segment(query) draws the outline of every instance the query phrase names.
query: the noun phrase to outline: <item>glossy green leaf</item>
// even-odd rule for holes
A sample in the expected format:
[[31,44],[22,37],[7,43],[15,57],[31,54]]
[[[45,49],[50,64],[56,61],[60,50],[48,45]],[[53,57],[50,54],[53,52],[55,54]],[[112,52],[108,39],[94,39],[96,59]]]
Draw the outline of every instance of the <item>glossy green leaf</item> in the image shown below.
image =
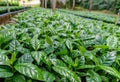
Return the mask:
[[0,48],[0,54],[3,55],[1,54],[5,55],[6,53],[6,55],[10,52],[6,50],[1,50]]
[[95,54],[89,51],[88,51],[86,52],[85,52],[83,56],[84,56],[89,59],[93,61],[93,63],[94,61],[96,65],[99,65],[99,63],[98,59],[95,55]]
[[22,53],[23,54],[31,53],[30,52],[30,50],[26,48],[22,47],[18,47],[17,50],[18,51]]
[[56,50],[60,50],[54,53],[57,55],[64,55],[68,54],[68,51],[65,45],[59,45],[58,49]]
[[31,53],[32,57],[36,60],[38,65],[39,65],[42,60],[44,56],[44,53],[42,52],[35,51]]
[[37,38],[37,36],[34,36],[31,40],[31,44],[33,48],[33,49],[37,51],[40,47],[40,42]]
[[17,63],[32,63],[33,61],[33,60],[32,56],[28,53],[27,53],[23,55],[19,58],[18,59]]
[[24,76],[20,74],[16,74],[13,78],[13,81],[16,82],[26,82],[26,80]]
[[41,72],[43,73],[43,75],[45,82],[54,82],[55,78],[56,77],[52,74],[46,71]]
[[21,46],[20,45],[20,44],[17,40],[13,40],[9,45],[10,50],[16,51],[17,47]]
[[108,45],[110,49],[114,49],[117,48],[118,42],[118,38],[115,36],[109,36],[106,41],[107,45],[107,47]]
[[107,49],[110,47],[106,45],[95,45],[94,47],[96,48]]
[[106,54],[103,54],[99,60],[100,60],[100,63],[106,66],[108,66],[112,65],[113,62],[115,62],[116,56],[116,51],[113,51]]
[[85,53],[87,50],[82,46],[79,47],[81,53]]
[[116,78],[120,79],[120,74],[116,69],[111,67],[105,66],[100,65],[99,67],[103,70],[111,75],[115,76]]
[[0,68],[0,78],[5,78],[13,76],[13,73],[6,69]]
[[12,38],[12,33],[6,29],[5,29],[1,31],[0,32],[0,45],[1,45],[6,42],[10,41],[13,37]]
[[68,78],[71,82],[81,82],[80,78],[72,71],[70,70],[66,67],[59,66],[55,66],[53,67],[54,71],[55,71],[61,75]]
[[72,43],[70,40],[66,40],[66,45],[68,49],[70,49],[71,52],[73,50]]
[[44,54],[43,59],[42,61],[47,65],[50,67],[52,64],[51,60]]
[[21,63],[19,64],[18,64],[14,66],[17,71],[24,75],[33,79],[39,80],[41,81],[45,80],[43,78],[43,75],[41,69],[40,70],[37,66],[30,63]]
[[87,82],[102,82],[102,80],[99,74],[98,74],[92,70],[88,71],[88,77],[86,78]]
[[95,65],[83,65],[81,66],[80,66],[76,69],[92,69],[96,67]]
[[0,65],[9,65],[9,61],[8,57],[4,54],[0,54]]
[[49,45],[53,45],[52,39],[48,36],[46,36],[46,41]]
[[58,65],[61,66],[66,67],[66,65],[62,60],[58,59],[51,59],[51,61],[54,66]]
[[47,54],[53,53],[55,49],[53,48],[55,47],[50,46],[46,46],[48,47],[44,49],[44,52]]
[[108,78],[105,76],[101,76],[101,78],[103,81],[104,82],[109,82]]
[[69,65],[73,65],[74,63],[71,57],[70,57],[66,55],[61,57],[63,61],[69,64]]
[[16,53],[14,51],[14,54],[13,52],[10,60],[11,65],[12,64],[16,61],[17,57],[16,59]]
[[51,24],[50,26],[49,24],[49,29],[52,34],[57,34],[57,33]]

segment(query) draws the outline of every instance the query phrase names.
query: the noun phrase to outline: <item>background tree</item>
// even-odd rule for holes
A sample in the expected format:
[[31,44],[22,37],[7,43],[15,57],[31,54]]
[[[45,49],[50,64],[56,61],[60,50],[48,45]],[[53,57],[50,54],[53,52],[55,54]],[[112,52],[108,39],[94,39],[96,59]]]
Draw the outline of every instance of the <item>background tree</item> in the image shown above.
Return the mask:
[[75,0],[73,0],[72,10],[73,9],[75,8]]
[[45,0],[45,8],[47,8],[47,6],[48,0]]
[[92,0],[89,0],[90,4],[89,5],[89,11],[93,10],[92,9]]
[[40,6],[44,8],[45,6],[45,0],[40,0]]
[[52,0],[52,7],[54,13],[56,9],[56,0]]
[[66,0],[66,8],[72,8],[72,4],[73,0]]
[[114,0],[113,9],[114,12],[117,2],[117,0]]

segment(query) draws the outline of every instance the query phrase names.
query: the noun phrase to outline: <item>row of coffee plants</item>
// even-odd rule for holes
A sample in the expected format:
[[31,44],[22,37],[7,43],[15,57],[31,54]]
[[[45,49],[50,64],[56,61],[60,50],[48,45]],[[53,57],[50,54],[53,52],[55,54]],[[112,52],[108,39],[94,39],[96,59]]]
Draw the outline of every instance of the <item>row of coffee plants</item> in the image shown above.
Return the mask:
[[[24,9],[24,7],[16,6],[11,6],[10,9],[11,12],[19,10]],[[0,7],[0,14],[7,13],[8,12],[8,8],[6,7]]]
[[[19,3],[15,2],[8,2],[9,4],[9,6],[19,6]],[[0,6],[7,6],[7,5],[6,1],[0,1]]]
[[[77,11],[73,10],[75,11],[72,10],[60,9],[59,9],[59,11],[62,11],[67,13],[74,14],[79,16],[88,17],[86,18],[96,19],[102,21],[106,21],[111,23],[115,23],[116,19],[116,15],[108,14],[104,14],[99,12],[95,12],[83,11]],[[120,24],[120,17],[118,23]]]

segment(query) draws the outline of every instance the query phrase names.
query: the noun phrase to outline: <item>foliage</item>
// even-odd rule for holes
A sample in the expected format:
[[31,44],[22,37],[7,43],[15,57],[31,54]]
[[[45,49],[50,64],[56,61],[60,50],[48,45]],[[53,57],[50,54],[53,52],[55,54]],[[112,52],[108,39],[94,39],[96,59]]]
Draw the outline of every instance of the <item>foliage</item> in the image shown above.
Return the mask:
[[[72,14],[85,17],[98,20],[112,23],[115,23],[116,19],[116,16],[114,15],[108,14],[104,14],[99,12],[95,12],[83,11],[72,11],[71,9],[71,11],[64,9],[58,9],[61,11]],[[118,23],[120,24],[120,16],[118,19]]]
[[[26,7],[16,6],[10,6],[10,10],[11,12],[24,9],[25,9],[30,7]],[[8,11],[7,7],[0,7],[0,14],[7,13]]]
[[9,24],[5,26],[2,26],[1,30],[0,31],[0,77],[5,79],[5,82],[37,82],[41,81],[50,82],[84,82],[82,81],[91,82],[119,82],[120,80],[120,75],[119,71],[120,67],[120,44],[119,46],[120,40],[120,28],[112,24],[107,24],[100,21],[98,21],[83,19],[79,17],[72,15],[59,12],[54,13],[50,10],[38,8],[34,8],[29,10],[22,13],[20,13],[14,18],[15,24]]
[[[66,7],[64,2],[61,1],[63,0],[57,0],[56,5],[57,3],[56,7],[59,8],[65,8]],[[51,0],[48,0],[47,5],[48,8],[51,8],[52,6]]]
[[[19,6],[19,3],[13,2],[15,3],[9,2],[9,6]],[[7,6],[6,1],[0,1],[0,6],[6,6],[6,4]]]
[[[114,2],[114,0],[92,0],[93,6],[92,4],[93,7],[91,8],[97,10],[106,9],[112,9]],[[89,8],[89,3],[90,5],[89,0],[82,0],[81,5],[82,6],[85,8]]]

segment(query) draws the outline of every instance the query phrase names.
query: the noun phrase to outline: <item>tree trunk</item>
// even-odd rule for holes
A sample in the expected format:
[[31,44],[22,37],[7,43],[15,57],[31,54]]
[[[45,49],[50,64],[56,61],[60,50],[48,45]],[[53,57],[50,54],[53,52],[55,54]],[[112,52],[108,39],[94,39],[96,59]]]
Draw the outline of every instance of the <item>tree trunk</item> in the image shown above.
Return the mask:
[[42,0],[42,7],[45,8],[45,0]]
[[45,8],[47,8],[47,6],[48,0],[45,0]]
[[41,4],[40,2],[42,8],[43,7],[44,9],[45,5],[44,1],[45,2],[44,0],[40,0]]
[[42,7],[41,4],[41,0],[39,0],[40,4],[40,7]]
[[113,9],[112,8],[113,12],[115,9],[115,5],[116,7],[117,0],[114,0]]
[[90,13],[92,9],[92,0],[89,0],[90,3],[89,8]]
[[75,0],[73,0],[72,10],[73,9],[75,8]]
[[52,7],[54,13],[56,9],[56,0],[52,0]]

